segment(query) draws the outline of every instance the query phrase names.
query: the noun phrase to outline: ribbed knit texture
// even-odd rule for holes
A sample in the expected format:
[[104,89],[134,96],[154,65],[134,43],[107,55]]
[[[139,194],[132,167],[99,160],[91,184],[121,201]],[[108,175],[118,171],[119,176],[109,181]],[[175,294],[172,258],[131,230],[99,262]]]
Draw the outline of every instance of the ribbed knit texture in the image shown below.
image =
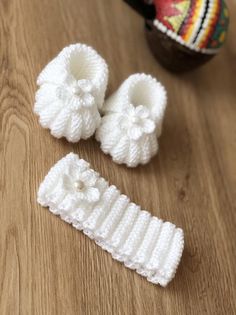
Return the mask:
[[158,152],[158,143],[157,138],[161,135],[162,127],[162,122],[166,106],[167,100],[165,88],[154,78],[149,75],[143,74],[134,74],[124,81],[117,91],[106,100],[101,110],[104,114],[101,123],[96,132],[96,138],[101,144],[101,149],[106,153],[110,154],[115,162],[121,164],[123,163],[130,167],[135,167],[139,164],[146,164]]
[[183,231],[179,228],[176,228],[174,224],[160,220],[130,201],[128,197],[120,192],[114,185],[111,185],[96,172],[92,170],[87,162],[79,158],[76,154],[70,153],[54,165],[49,172],[40,186],[38,193],[38,201],[43,207],[48,207],[51,212],[59,216],[64,220],[83,232],[96,241],[96,243],[111,254],[113,258],[123,263],[128,267],[135,270],[149,281],[156,284],[158,283],[162,286],[166,286],[174,276],[181,257],[184,245]]
[[36,101],[34,109],[35,113],[39,115],[39,122],[45,128],[49,128],[52,135],[58,138],[64,137],[71,142],[76,142],[81,139],[86,139],[93,135],[100,122],[100,117],[99,110],[103,104],[108,78],[108,68],[106,63],[102,57],[92,48],[83,44],[75,44],[67,47],[62,50],[57,57],[52,60],[43,70],[40,74],[37,81],[39,88],[36,94]]

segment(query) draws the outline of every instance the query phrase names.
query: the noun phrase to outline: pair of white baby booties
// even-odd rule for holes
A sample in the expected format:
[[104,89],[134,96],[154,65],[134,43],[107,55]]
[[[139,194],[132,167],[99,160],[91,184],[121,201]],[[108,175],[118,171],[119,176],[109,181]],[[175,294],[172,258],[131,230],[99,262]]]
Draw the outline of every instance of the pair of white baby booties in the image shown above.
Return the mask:
[[39,88],[36,94],[35,113],[39,114],[39,122],[45,128],[49,128],[52,135],[58,138],[64,137],[70,142],[77,142],[81,139],[87,139],[95,133],[96,138],[101,144],[101,149],[112,156],[113,160],[119,164],[123,163],[130,167],[134,167],[140,164],[146,164],[158,151],[158,138],[161,134],[163,118],[167,101],[165,88],[152,76],[141,73],[134,74],[128,77],[121,85],[108,99],[104,100],[108,81],[108,66],[104,59],[92,48],[84,44],[75,44],[64,48],[41,72],[37,81]]

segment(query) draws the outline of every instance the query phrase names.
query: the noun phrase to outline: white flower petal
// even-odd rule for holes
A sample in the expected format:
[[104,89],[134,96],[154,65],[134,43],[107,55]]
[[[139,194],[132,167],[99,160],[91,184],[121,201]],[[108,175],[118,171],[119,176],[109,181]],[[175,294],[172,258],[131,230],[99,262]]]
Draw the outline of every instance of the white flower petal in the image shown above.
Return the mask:
[[84,93],[90,93],[92,90],[92,85],[90,81],[85,79],[81,79],[83,80],[79,80],[77,83],[77,84],[81,89]]
[[82,173],[81,172],[80,179],[80,180],[84,182],[87,187],[91,187],[95,185],[96,182],[98,177],[97,173],[90,169],[91,170],[87,170]]
[[88,202],[94,202],[98,201],[100,197],[100,193],[98,189],[93,187],[89,187],[89,189],[88,187],[85,193],[85,197]]
[[70,184],[71,182],[71,187],[73,186],[74,182],[75,182],[80,179],[81,172],[82,172],[78,166],[77,168],[77,163],[74,164],[76,165],[72,164],[71,164],[68,170],[68,172],[67,172],[69,177],[71,181]]
[[142,126],[145,133],[149,134],[153,132],[155,129],[155,123],[150,119],[145,119],[143,122],[143,126]]
[[133,127],[128,130],[128,134],[130,138],[134,140],[138,140],[142,135],[143,133],[142,128],[136,125],[133,126]]
[[78,200],[82,200],[86,199],[86,196],[84,191],[76,191],[75,193],[75,197],[78,202]]
[[150,114],[148,109],[146,109],[148,108],[142,105],[140,105],[136,107],[135,111],[136,115],[137,115],[141,118],[147,118],[149,115]]
[[90,94],[85,94],[82,99],[83,101],[82,100],[82,105],[85,107],[89,107],[93,106],[95,101],[94,97]]
[[[78,161],[78,158],[76,162],[75,160],[76,168],[78,170],[78,174],[79,174],[83,172],[89,168],[89,163],[82,159],[79,159]],[[73,169],[74,171],[74,168]]]

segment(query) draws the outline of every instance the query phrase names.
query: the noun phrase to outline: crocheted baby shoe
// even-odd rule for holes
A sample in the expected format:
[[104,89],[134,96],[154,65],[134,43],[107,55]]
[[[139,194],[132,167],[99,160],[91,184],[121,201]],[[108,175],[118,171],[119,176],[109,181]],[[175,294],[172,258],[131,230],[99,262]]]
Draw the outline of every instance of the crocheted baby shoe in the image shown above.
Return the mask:
[[111,185],[95,171],[91,169],[89,163],[79,158],[76,154],[70,153],[55,164],[51,169],[40,186],[38,193],[38,201],[43,207],[48,207],[51,212],[59,216],[67,222],[72,224],[75,228],[81,230],[103,248],[110,253],[114,259],[124,263],[126,267],[134,269],[141,275],[147,278],[148,281],[165,286],[173,279],[182,255],[184,244],[183,230],[171,223],[160,220],[130,201],[128,197],[120,192],[114,185]]
[[102,57],[92,48],[83,44],[75,44],[67,47],[62,50],[57,57],[52,60],[43,70],[38,77],[37,83],[40,87],[36,94],[36,101],[34,109],[35,113],[39,115],[39,121],[42,126],[51,130],[51,134],[58,138],[64,137],[71,142],[76,142],[81,139],[86,139],[93,135],[100,122],[100,115],[98,110],[103,104],[108,78],[108,68],[106,63]]
[[158,152],[158,146],[157,137],[161,136],[162,122],[167,101],[165,88],[154,78],[149,75],[143,74],[134,74],[124,81],[117,91],[106,100],[102,109],[105,114],[101,121],[101,123],[96,132],[96,139],[101,142],[101,148],[105,153],[109,153],[112,157],[114,161],[120,164],[123,163],[130,167],[134,167],[140,164],[145,164]]

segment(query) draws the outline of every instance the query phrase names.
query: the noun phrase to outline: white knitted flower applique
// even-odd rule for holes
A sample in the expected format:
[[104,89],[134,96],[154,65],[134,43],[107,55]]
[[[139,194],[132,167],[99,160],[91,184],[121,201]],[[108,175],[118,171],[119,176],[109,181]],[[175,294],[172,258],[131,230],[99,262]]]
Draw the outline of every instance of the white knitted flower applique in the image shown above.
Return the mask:
[[125,114],[121,114],[120,123],[120,128],[126,132],[129,138],[133,140],[137,140],[141,139],[142,136],[146,134],[150,134],[154,131],[156,126],[155,125],[154,121],[150,118],[150,112],[145,106],[141,105],[134,107],[130,105],[127,110]]
[[95,105],[95,99],[93,95],[93,88],[92,83],[88,80],[84,79],[80,80],[76,80],[72,77],[70,77],[65,83],[59,86],[58,87],[56,92],[59,99],[63,101],[66,106],[67,103],[67,105],[71,110],[72,111],[78,111],[83,108],[81,107],[87,108],[91,107]]
[[37,81],[39,88],[36,94],[36,101],[34,109],[35,113],[39,115],[39,122],[45,128],[49,128],[52,135],[58,138],[64,137],[71,142],[76,142],[82,139],[86,139],[93,135],[100,122],[100,117],[99,110],[103,104],[108,78],[108,68],[106,63],[96,51],[90,47],[82,44],[75,44],[67,47],[62,50],[57,57],[52,60],[43,70],[40,74]]
[[97,130],[96,135],[97,140],[101,142],[101,149],[112,156],[113,160],[119,164],[123,163],[130,167],[134,167],[140,164],[145,164],[158,152],[158,143],[157,138],[161,135],[162,127],[162,122],[166,106],[167,100],[165,88],[155,79],[149,75],[141,74],[134,74],[124,81],[117,91],[106,100],[102,109],[104,116],[101,121],[101,123]]
[[71,199],[79,202],[84,201],[91,203],[98,201],[100,196],[99,190],[95,186],[97,179],[98,175],[94,172],[91,170],[86,170],[81,172],[77,170],[76,170],[71,174],[64,174],[62,178],[62,189],[69,195]]
[[[102,188],[98,173],[89,168],[89,164],[85,161],[81,159],[76,159],[76,155],[69,154],[66,160],[62,158],[62,162],[54,171],[54,175],[51,180],[50,178],[46,180],[46,184],[40,189],[39,196],[44,196],[43,200],[40,201],[43,203],[45,199],[50,200],[50,205],[52,212],[56,213],[60,210],[63,215],[63,219],[70,222],[73,220],[81,219],[87,210],[100,200]],[[66,219],[70,216],[70,220]]]

